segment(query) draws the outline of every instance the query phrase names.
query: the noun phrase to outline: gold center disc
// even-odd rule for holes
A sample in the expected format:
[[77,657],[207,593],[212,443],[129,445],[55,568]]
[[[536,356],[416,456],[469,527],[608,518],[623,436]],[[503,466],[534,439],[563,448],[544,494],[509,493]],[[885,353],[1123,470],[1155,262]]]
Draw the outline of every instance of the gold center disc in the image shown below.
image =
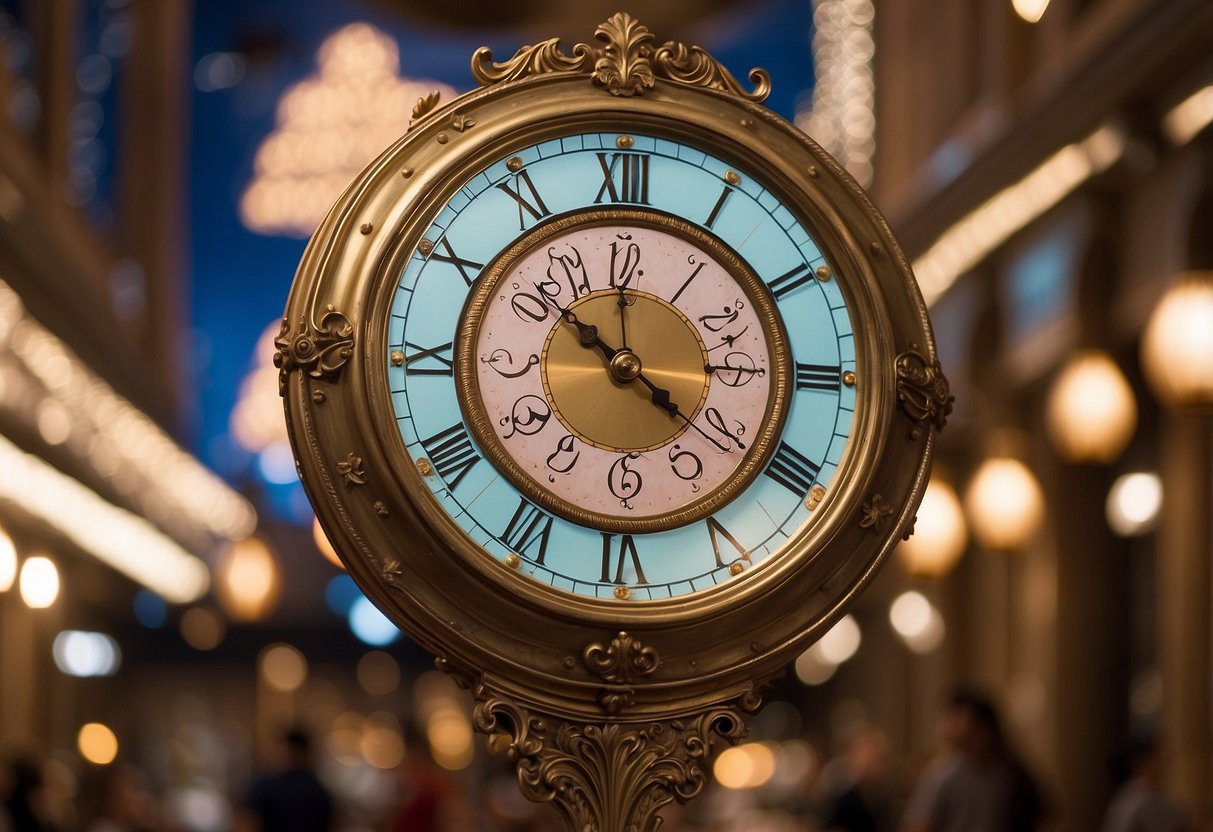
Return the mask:
[[[619,452],[643,452],[663,446],[684,432],[706,402],[709,384],[707,350],[692,323],[677,308],[655,295],[638,291],[626,292],[627,307],[621,307],[617,290],[602,290],[588,295],[569,305],[580,323],[597,327],[599,340],[618,352],[609,360],[598,346],[583,347],[576,326],[560,318],[547,337],[541,361],[543,385],[554,414],[573,435],[596,447]],[[669,399],[687,419],[680,418],[653,401],[653,393],[643,380],[669,393]]]

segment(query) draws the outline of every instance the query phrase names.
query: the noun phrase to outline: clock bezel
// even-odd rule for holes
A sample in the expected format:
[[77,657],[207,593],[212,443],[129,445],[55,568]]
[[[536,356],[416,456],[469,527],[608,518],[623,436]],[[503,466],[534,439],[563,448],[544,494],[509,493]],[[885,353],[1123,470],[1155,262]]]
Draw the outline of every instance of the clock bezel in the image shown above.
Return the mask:
[[[899,409],[895,360],[906,349],[934,353],[926,312],[906,261],[884,222],[855,183],[810,140],[758,105],[710,90],[659,80],[645,97],[610,97],[581,75],[557,74],[504,83],[468,94],[426,118],[384,154],[348,190],[308,244],[288,307],[286,322],[319,322],[328,306],[350,316],[354,348],[336,381],[299,372],[287,376],[285,396],[295,454],[322,525],[364,592],[433,652],[526,681],[519,689],[547,689],[548,707],[576,713],[594,709],[598,679],[568,663],[581,646],[615,628],[662,640],[663,673],[637,700],[640,713],[688,707],[776,672],[799,649],[828,628],[875,573],[910,524],[925,481],[934,436]],[[538,584],[483,553],[439,508],[406,453],[393,421],[386,376],[386,311],[395,279],[462,178],[521,148],[564,134],[582,131],[650,134],[699,146],[762,180],[810,230],[844,291],[856,336],[857,400],[851,440],[831,488],[788,550],[748,574],[711,589],[668,600],[619,601],[575,596]],[[356,485],[340,467],[354,457],[371,463]],[[872,523],[863,523],[877,499],[889,505]]]

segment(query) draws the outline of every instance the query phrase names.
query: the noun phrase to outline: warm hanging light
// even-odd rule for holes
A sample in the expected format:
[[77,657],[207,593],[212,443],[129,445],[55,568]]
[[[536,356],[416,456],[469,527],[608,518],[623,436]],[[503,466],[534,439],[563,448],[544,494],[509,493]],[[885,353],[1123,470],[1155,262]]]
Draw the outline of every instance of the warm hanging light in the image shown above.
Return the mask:
[[1075,353],[1058,375],[1050,391],[1046,408],[1046,422],[1050,438],[1061,457],[1072,462],[1108,463],[1117,458],[1131,439],[1137,423],[1137,404],[1128,382],[1117,365],[1107,353],[1101,350],[1088,349]]
[[963,554],[967,541],[967,529],[959,498],[951,485],[937,476],[931,476],[918,510],[913,535],[898,545],[897,554],[908,574],[918,578],[937,579],[947,574]]
[[0,593],[8,591],[12,586],[16,578],[18,562],[15,545],[4,529],[0,525]]
[[946,629],[943,617],[936,607],[921,593],[912,590],[903,593],[896,598],[890,607],[889,619],[893,628],[911,650],[920,654],[930,653],[939,647],[945,637]]
[[1037,23],[1043,16],[1049,4],[1050,0],[1012,0],[1013,9],[1020,18],[1029,23]]
[[1213,271],[1197,270],[1184,273],[1162,298],[1153,312],[1144,332],[1141,349],[1142,366],[1147,380],[1160,400],[1177,408],[1188,410],[1213,410]]
[[35,556],[27,559],[22,566],[19,580],[20,594],[26,605],[32,609],[43,609],[52,606],[58,597],[60,589],[59,572],[53,561],[43,556]]
[[1036,532],[1044,518],[1044,500],[1041,488],[1036,478],[1024,463],[1012,457],[1002,456],[987,458],[975,474],[965,494],[965,505],[975,538],[984,547],[995,550],[1010,551],[1022,548]]
[[236,542],[227,547],[221,556],[217,570],[216,595],[221,607],[233,619],[243,621],[255,621],[266,617],[276,608],[281,590],[280,569],[272,552],[261,538],[253,536]]
[[1106,501],[1106,515],[1109,526],[1117,534],[1125,537],[1145,534],[1156,525],[1164,497],[1161,478],[1154,472],[1135,472],[1120,476],[1112,485]]

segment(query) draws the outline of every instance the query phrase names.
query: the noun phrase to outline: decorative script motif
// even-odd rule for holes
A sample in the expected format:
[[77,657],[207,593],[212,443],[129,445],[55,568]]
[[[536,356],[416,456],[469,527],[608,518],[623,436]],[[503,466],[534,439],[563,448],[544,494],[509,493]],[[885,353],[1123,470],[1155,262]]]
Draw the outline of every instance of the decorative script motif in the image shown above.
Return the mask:
[[287,379],[290,372],[297,368],[305,370],[309,376],[334,381],[350,358],[354,350],[353,328],[347,317],[328,304],[318,326],[306,320],[301,320],[296,330],[292,331],[288,320],[284,318],[280,332],[274,341],[277,351],[274,356],[274,366],[279,368],[279,395],[285,395]]
[[573,45],[571,54],[562,53],[557,37],[519,49],[512,58],[500,63],[493,62],[491,50],[483,46],[473,54],[472,75],[481,86],[548,74],[580,72],[590,74],[594,83],[613,95],[626,96],[640,95],[653,87],[657,78],[729,92],[754,102],[762,102],[770,92],[770,76],[762,69],[753,69],[748,76],[756,88],[747,93],[738,81],[717,61],[701,48],[672,41],[653,49],[654,36],[648,29],[626,13],[617,13],[596,28],[595,37],[603,46],[580,43]]
[[938,362],[931,362],[918,350],[913,348],[900,354],[896,359],[897,385],[898,397],[906,414],[916,422],[931,422],[938,432],[942,430],[951,411],[954,397],[950,395],[950,387]]
[[497,694],[482,681],[473,690],[476,702],[472,720],[477,730],[490,736],[490,744],[505,745],[510,761],[516,765],[521,791],[531,801],[552,803],[572,830],[656,832],[662,823],[655,812],[673,799],[685,803],[701,792],[707,781],[712,754],[719,739],[734,745],[746,735],[743,712],[753,713],[760,703],[759,695],[750,694],[735,703],[716,706],[689,717],[638,723],[578,723],[534,715],[523,705]]

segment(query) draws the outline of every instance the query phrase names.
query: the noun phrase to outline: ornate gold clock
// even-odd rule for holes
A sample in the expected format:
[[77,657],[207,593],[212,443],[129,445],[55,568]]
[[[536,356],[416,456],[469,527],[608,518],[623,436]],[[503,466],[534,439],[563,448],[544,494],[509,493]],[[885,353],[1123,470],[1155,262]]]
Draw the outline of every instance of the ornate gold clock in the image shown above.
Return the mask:
[[925,311],[908,265],[882,219],[851,179],[815,143],[760,105],[770,85],[759,70],[749,93],[701,49],[671,42],[658,46],[646,28],[621,13],[597,28],[598,45],[541,43],[499,64],[482,48],[472,60],[481,88],[444,105],[420,101],[410,130],[353,183],[312,238],[297,274],[278,343],[283,395],[301,476],[326,531],[364,592],[476,694],[475,725],[507,746],[529,797],[554,801],[574,830],[655,829],[655,808],[701,790],[712,744],[744,734],[743,713],[758,706],[760,687],[836,620],[911,526],[935,438],[950,407]]

